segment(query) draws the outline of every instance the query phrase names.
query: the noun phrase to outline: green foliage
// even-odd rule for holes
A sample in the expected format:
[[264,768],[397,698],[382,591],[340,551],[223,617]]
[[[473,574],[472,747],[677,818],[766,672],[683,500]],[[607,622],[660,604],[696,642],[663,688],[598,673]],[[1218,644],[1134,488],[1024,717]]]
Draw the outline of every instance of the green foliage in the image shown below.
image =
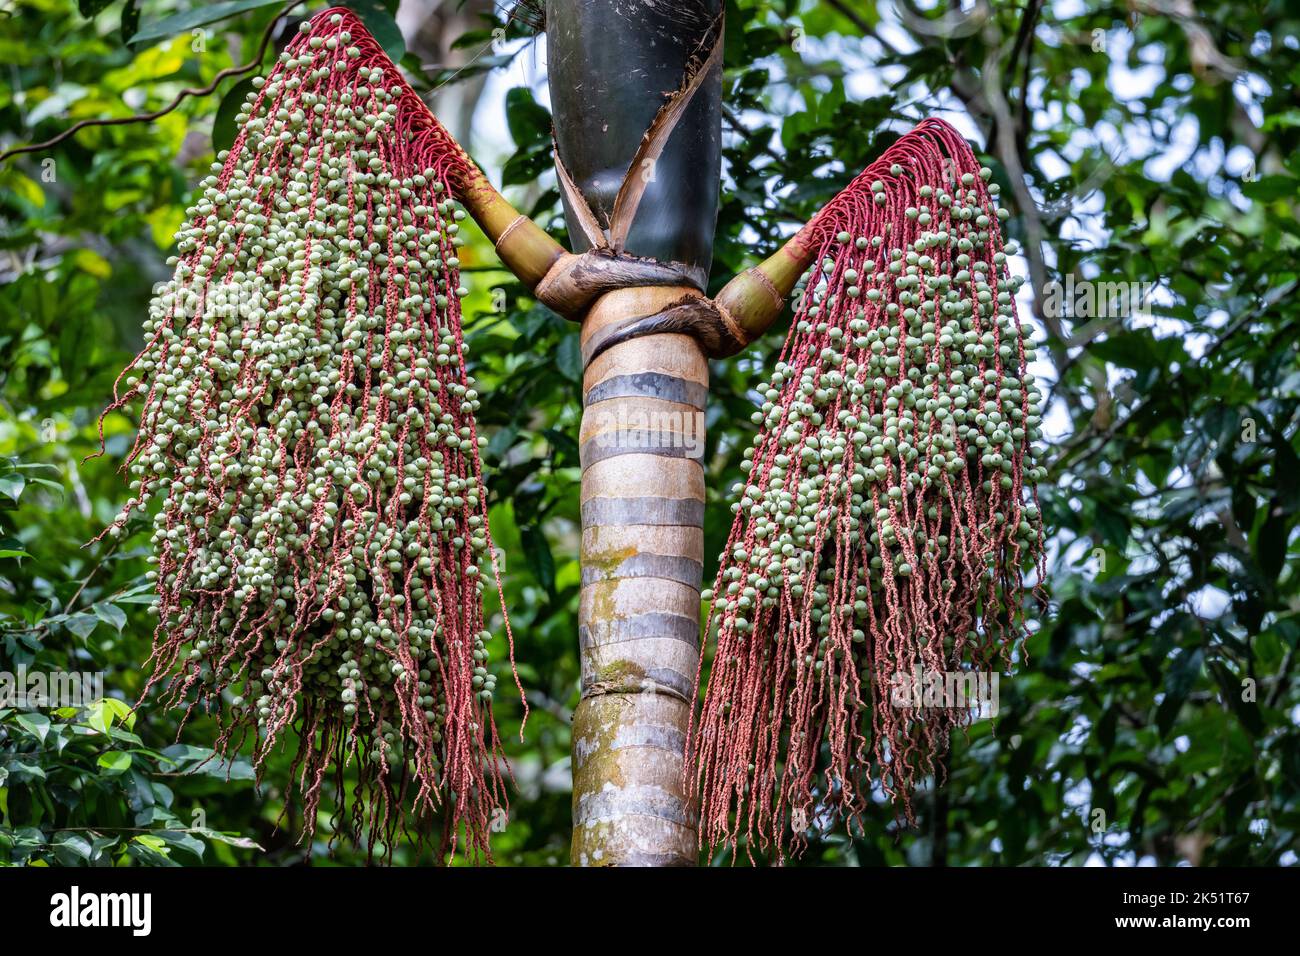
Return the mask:
[[[765,255],[919,117],[940,114],[977,134],[1012,214],[1007,230],[1029,253],[1017,266],[1040,294],[1051,279],[1155,283],[1151,317],[1072,318],[1045,314],[1042,295],[1022,305],[1048,355],[1050,478],[1042,502],[1051,537],[1051,613],[1028,643],[1028,661],[1000,681],[1000,716],[955,739],[946,787],[922,795],[917,829],[902,832],[883,801],[863,834],[825,833],[802,859],[803,864],[1120,862],[1294,864],[1300,813],[1300,696],[1293,677],[1300,622],[1297,533],[1300,390],[1296,256],[1300,194],[1299,24],[1283,3],[1199,2],[1192,19],[1136,14],[1125,4],[998,4],[988,23],[953,31],[898,17],[910,4],[798,0],[730,0],[726,36],[724,190],[710,291]],[[95,419],[139,338],[139,323],[191,191],[213,157],[208,134],[235,78],[154,123],[91,128],[51,149],[0,165],[0,667],[103,672],[106,697],[134,704],[150,639],[142,535],[87,547],[127,495],[116,469],[134,432],[128,416],[108,417],[106,457],[81,461],[99,447]],[[500,863],[555,864],[567,859],[569,719],[577,698],[579,380],[576,328],[527,298],[477,235],[465,250],[467,336],[481,395],[494,536],[504,555],[506,593],[532,716],[519,742],[520,703],[501,692],[498,717],[519,790],[494,848]],[[9,708],[0,719],[0,857],[15,862],[197,862],[279,863],[327,854],[325,846],[294,847],[292,810],[278,830],[289,759],[269,765],[260,793],[249,780],[189,771],[197,751],[171,752],[177,717],[144,701],[131,726],[94,731],[91,713]],[[196,53],[188,31],[127,46],[122,39],[199,5],[107,5],[88,20],[71,0],[28,0],[0,21],[0,132],[6,145],[49,138],[77,120],[158,108],[253,52],[273,6],[205,24],[215,36]],[[777,329],[744,356],[714,363],[708,420],[706,554],[717,556],[731,521],[727,497],[752,434],[756,388],[770,373],[785,330]],[[562,237],[544,104],[522,86],[506,98],[513,154],[487,167],[523,210]],[[430,69],[416,84],[466,89],[513,56],[489,48],[491,22],[465,36],[471,67]],[[200,716],[184,733],[185,746],[211,746],[211,724]],[[211,829],[257,843],[262,851],[192,830],[197,807]]]
[[136,715],[120,699],[100,698],[82,707],[61,707],[48,711],[0,708],[0,853],[0,865],[172,865],[236,861],[228,847],[259,850],[250,839],[206,827],[200,805],[188,811],[169,784],[169,777],[203,775],[218,781],[251,779],[251,767],[241,760],[230,766],[214,761],[212,751],[176,743],[159,751],[148,748],[134,731]]
[[[1043,491],[1055,551],[1048,577],[1055,609],[1028,644],[1028,664],[1001,680],[1000,717],[955,740],[947,787],[929,795],[928,814],[895,845],[886,806],[864,840],[830,834],[809,862],[1081,863],[1085,860],[1273,864],[1295,862],[1300,756],[1293,664],[1297,640],[1296,595],[1297,308],[1291,294],[1296,278],[1297,136],[1285,117],[1300,69],[1293,18],[1276,6],[1198,3],[1195,23],[1140,15],[1130,31],[1125,9],[1089,3],[1067,18],[1047,5],[1004,6],[981,29],[934,37],[924,29],[875,29],[891,4],[856,15],[857,4],[828,3],[801,17],[806,51],[777,44],[810,5],[775,3],[729,21],[728,62],[753,64],[730,73],[733,112],[756,132],[733,143],[726,158],[740,189],[725,190],[717,282],[771,247],[743,237],[805,215],[893,139],[879,124],[902,115],[910,122],[943,106],[975,122],[1012,203],[1011,234],[1026,244],[1032,284],[1063,278],[1155,283],[1154,318],[1060,321],[1032,309],[1055,360],[1053,486]],[[755,377],[715,362],[714,401],[728,403],[722,421],[741,422]],[[840,93],[857,58],[893,70],[880,96],[856,98]],[[1094,129],[1117,129],[1131,154],[1104,149]],[[1018,164],[1039,202],[1037,215],[1007,170]],[[714,492],[730,487],[733,462],[715,459]],[[1014,44],[1028,16],[1037,20],[1032,54]],[[1189,40],[1202,27],[1223,60]],[[1015,133],[1002,146],[998,126],[1011,121]],[[1215,67],[1244,71],[1236,86]],[[861,44],[835,36],[867,30]],[[1011,115],[995,110],[1000,90]]]

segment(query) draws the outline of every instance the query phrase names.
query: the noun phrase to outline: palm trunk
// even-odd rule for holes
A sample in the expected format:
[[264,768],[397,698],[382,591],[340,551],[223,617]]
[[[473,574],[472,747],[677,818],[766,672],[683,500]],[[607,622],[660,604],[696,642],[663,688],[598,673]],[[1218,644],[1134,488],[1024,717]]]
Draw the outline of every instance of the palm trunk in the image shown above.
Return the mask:
[[[573,723],[574,814],[573,861],[579,865],[692,865],[697,855],[695,820],[682,792],[682,759],[698,657],[705,484],[700,459],[689,454],[703,445],[703,408],[708,379],[707,360],[692,336],[667,334],[644,337],[609,348],[587,368],[582,429],[582,590],[579,613],[583,695]],[[635,301],[680,295],[681,289],[634,289],[607,293],[584,322],[583,337],[647,303]]]
[[[694,812],[685,799],[682,762],[698,659],[705,483],[701,457],[709,368],[697,339],[685,334],[654,334],[621,342],[598,353],[585,369],[582,431],[582,587],[579,615],[583,692],[573,723],[574,821],[572,860],[577,865],[694,865],[698,855]],[[653,4],[610,0],[551,0],[547,9],[548,62],[559,159],[574,188],[564,198],[574,251],[611,238],[614,251],[674,264],[689,285],[621,288],[599,297],[582,320],[584,356],[596,351],[602,334],[636,316],[651,315],[703,291],[710,265],[720,174],[720,67],[700,70],[720,14],[720,0],[680,0]],[[703,74],[659,154],[648,165],[628,166],[671,91],[679,90],[693,69]],[[630,228],[611,222],[617,198],[628,176],[642,176],[645,191]]]

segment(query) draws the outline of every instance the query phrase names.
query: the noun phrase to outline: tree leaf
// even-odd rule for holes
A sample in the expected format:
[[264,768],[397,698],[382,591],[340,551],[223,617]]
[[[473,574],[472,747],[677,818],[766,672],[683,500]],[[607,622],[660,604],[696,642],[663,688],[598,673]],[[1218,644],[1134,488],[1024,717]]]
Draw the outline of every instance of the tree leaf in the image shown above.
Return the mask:
[[138,32],[140,20],[139,0],[127,0],[122,11],[119,34],[123,42],[129,45],[134,34]]
[[1256,181],[1243,183],[1241,188],[1244,195],[1252,199],[1267,202],[1295,195],[1300,189],[1300,180],[1290,177],[1279,175],[1272,175],[1263,177]]
[[147,25],[139,32],[132,36],[128,42],[132,44],[153,41],[189,31],[193,28],[216,22],[247,11],[277,4],[283,0],[227,0],[227,2],[212,4],[200,4],[190,9]]
[[99,619],[112,626],[120,633],[123,629],[127,622],[127,616],[121,609],[112,604],[105,602],[99,602],[93,606],[92,610]]
[[394,13],[389,10],[387,5],[379,0],[357,0],[348,4],[348,8],[358,15],[388,57],[395,63],[399,62],[404,56],[406,49],[404,38],[394,18]]
[[89,840],[77,833],[64,831],[56,835],[53,841],[53,848],[56,855],[64,865],[76,865],[80,862],[85,862],[91,859],[93,848]]
[[552,118],[550,112],[535,100],[529,87],[514,87],[508,91],[506,98],[506,109],[507,127],[517,147],[523,148],[536,145],[549,146],[552,124]]
[[1258,533],[1256,552],[1260,567],[1266,581],[1271,584],[1277,581],[1285,562],[1289,532],[1289,525],[1284,514],[1269,514],[1264,521]]
[[93,702],[87,707],[85,725],[100,733],[107,734],[115,721],[123,724],[129,728],[133,727],[135,720],[135,716],[130,706],[123,701],[113,698],[106,697]]
[[98,759],[98,766],[110,775],[124,773],[132,766],[132,754],[122,751],[110,751],[100,755]]
[[545,535],[537,525],[530,525],[520,528],[521,540],[529,568],[539,585],[553,595],[555,587],[555,567],[554,558]]
[[26,484],[26,480],[19,472],[11,472],[0,476],[0,493],[5,494],[17,503]]
[[1174,721],[1200,674],[1205,652],[1200,647],[1180,649],[1168,669],[1165,682],[1165,696],[1157,711],[1157,724],[1162,736],[1168,735]]
[[146,865],[175,867],[180,865],[170,858],[170,848],[165,841],[155,834],[139,834],[134,837],[127,848],[128,854],[134,859]]
[[21,713],[14,718],[16,722],[43,743],[48,735],[51,724],[49,717],[39,713]]
[[78,0],[78,9],[82,16],[88,18],[92,18],[105,9],[110,6],[113,0]]
[[94,631],[99,619],[94,614],[82,612],[66,618],[63,622],[64,627],[71,633],[84,640]]
[[[129,729],[133,727],[135,722],[135,713],[129,704],[122,700],[111,697],[106,697],[98,701],[104,711],[117,721]],[[112,727],[112,722],[110,721],[107,726]]]
[[248,93],[255,89],[252,78],[245,78],[229,89],[222,99],[213,122],[212,137],[214,152],[230,149],[238,133],[235,118],[243,107]]
[[186,851],[201,860],[207,845],[190,833],[171,830],[157,830],[157,836],[169,845]]
[[199,834],[210,840],[218,842],[239,848],[257,850],[264,852],[264,848],[251,839],[206,828],[194,828],[192,832]]
[[160,752],[163,757],[178,764],[183,762],[202,761],[212,757],[213,753],[210,749],[179,743],[168,746]]
[[583,374],[583,366],[579,336],[575,330],[562,338],[556,352],[556,363],[563,376],[574,382],[580,382]]

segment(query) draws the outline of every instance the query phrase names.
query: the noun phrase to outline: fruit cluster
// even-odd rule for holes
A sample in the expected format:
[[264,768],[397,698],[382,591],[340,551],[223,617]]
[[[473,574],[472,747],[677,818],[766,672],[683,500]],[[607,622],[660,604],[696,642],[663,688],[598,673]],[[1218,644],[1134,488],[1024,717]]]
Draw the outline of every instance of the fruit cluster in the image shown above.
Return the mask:
[[960,137],[945,125],[931,120],[904,137],[814,220],[819,255],[799,284],[795,322],[753,419],[759,432],[744,456],[745,481],[733,488],[735,520],[710,600],[718,647],[695,745],[703,793],[702,832],[708,843],[733,842],[743,829],[782,844],[786,815],[812,820],[819,800],[855,815],[870,792],[869,766],[874,755],[886,788],[907,803],[907,788],[946,744],[948,729],[969,714],[894,707],[888,693],[896,674],[991,667],[1006,659],[1022,630],[1021,567],[1040,553],[1041,521],[1032,488],[1045,474],[1032,460],[1041,425],[1039,391],[1027,368],[1035,353],[1014,306],[1019,281],[1010,275],[998,225],[997,187]]
[[[352,829],[375,844],[389,842],[409,789],[419,810],[451,797],[452,833],[463,822],[476,849],[486,848],[486,826],[502,795],[490,709],[496,679],[489,670],[481,571],[491,552],[474,414],[480,399],[468,374],[460,321],[459,224],[464,217],[449,189],[462,157],[371,39],[352,16],[330,11],[304,26],[268,79],[259,79],[237,119],[242,130],[229,152],[220,154],[177,238],[174,277],[158,289],[145,324],[146,346],[122,377],[115,407],[143,399],[138,436],[129,458],[133,495],[109,534],[119,534],[132,513],[153,513],[158,598],[153,680],[168,679],[173,701],[223,701],[223,747],[252,735],[259,763],[287,728],[296,732],[306,831],[313,830],[322,782],[330,772],[352,793]],[[345,783],[344,765],[351,761],[357,778]]]

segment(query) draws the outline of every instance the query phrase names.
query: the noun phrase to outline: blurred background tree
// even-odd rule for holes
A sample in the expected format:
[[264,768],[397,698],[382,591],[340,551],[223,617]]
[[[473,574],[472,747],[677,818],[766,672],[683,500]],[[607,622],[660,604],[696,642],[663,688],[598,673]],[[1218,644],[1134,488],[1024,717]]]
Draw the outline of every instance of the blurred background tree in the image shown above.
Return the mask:
[[[1300,811],[1300,694],[1293,676],[1300,623],[1296,522],[1300,502],[1297,254],[1300,187],[1300,13],[1282,0],[1058,0],[938,5],[900,0],[730,0],[727,5],[723,195],[711,290],[764,256],[918,118],[940,114],[966,132],[1005,190],[1027,282],[1021,304],[1048,356],[1034,371],[1049,387],[1050,482],[1041,492],[1051,534],[1051,613],[1027,643],[1028,661],[1000,681],[1000,714],[954,741],[946,785],[923,793],[917,827],[900,829],[883,797],[864,834],[826,826],[800,864],[1295,864]],[[85,548],[127,497],[119,465],[134,427],[123,414],[105,420],[106,456],[82,463],[99,446],[95,422],[120,369],[140,344],[140,322],[194,185],[225,144],[249,75],[227,78],[153,122],[89,127],[51,147],[0,162],[0,670],[102,672],[105,701],[55,711],[0,704],[0,863],[29,864],[358,862],[365,851],[328,844],[328,806],[316,845],[297,846],[295,810],[282,802],[290,754],[269,764],[259,790],[247,762],[204,764],[212,728],[199,717],[177,738],[178,715],[137,700],[151,636],[143,534]],[[524,295],[477,234],[465,251],[467,337],[483,400],[492,513],[532,716],[520,743],[518,703],[500,694],[498,715],[519,789],[493,844],[499,864],[560,865],[569,857],[569,721],[577,696],[577,445],[581,364],[575,328]],[[269,27],[273,47],[320,4],[301,4],[276,27],[284,2],[177,3],[172,0],[23,0],[0,9],[0,150],[42,141],[78,122],[154,111],[253,57]],[[564,235],[551,163],[541,5],[468,0],[365,1],[354,7],[421,92],[520,209]],[[722,547],[757,386],[781,346],[777,330],[761,348],[715,364],[709,417],[707,555]],[[1139,283],[1142,308],[1057,309],[1060,288],[1096,289],[1099,283]],[[399,846],[397,863],[433,862]]]

